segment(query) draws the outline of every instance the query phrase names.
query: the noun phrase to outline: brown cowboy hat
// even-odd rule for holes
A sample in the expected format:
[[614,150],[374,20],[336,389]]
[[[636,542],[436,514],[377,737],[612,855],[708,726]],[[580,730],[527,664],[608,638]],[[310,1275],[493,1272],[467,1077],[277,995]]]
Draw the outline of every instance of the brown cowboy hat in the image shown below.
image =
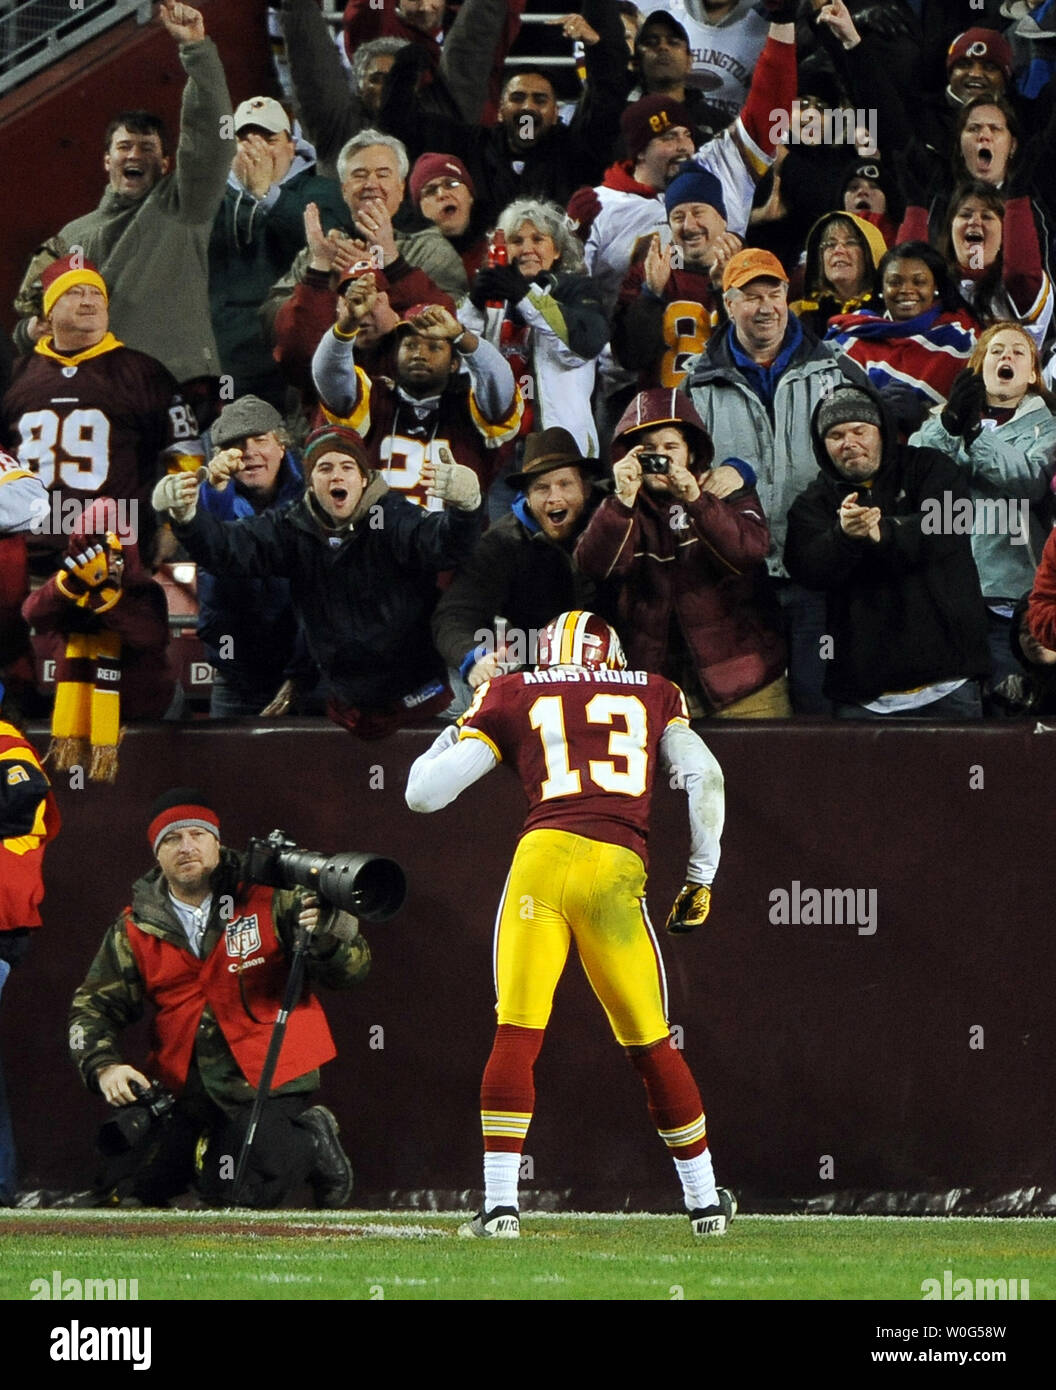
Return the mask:
[[508,481],[511,486],[522,489],[528,486],[534,479],[554,470],[566,467],[581,467],[592,477],[598,477],[602,469],[598,459],[584,457],[572,434],[562,427],[552,427],[542,431],[529,434],[526,439],[521,470],[508,475]]

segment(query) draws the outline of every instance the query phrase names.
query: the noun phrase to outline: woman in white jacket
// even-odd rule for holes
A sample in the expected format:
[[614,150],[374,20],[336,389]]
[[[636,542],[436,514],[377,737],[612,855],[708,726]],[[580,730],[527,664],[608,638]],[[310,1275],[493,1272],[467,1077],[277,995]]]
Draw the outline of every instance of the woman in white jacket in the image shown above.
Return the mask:
[[598,437],[591,407],[597,360],[609,337],[609,327],[595,283],[583,271],[582,250],[561,207],[539,199],[522,199],[508,205],[497,222],[505,236],[509,264],[483,267],[474,279],[469,298],[458,317],[469,329],[495,342],[508,360],[528,405],[522,435],[560,425],[572,434],[585,458],[598,456]]
[[937,448],[956,460],[971,475],[971,514],[935,517],[936,529],[971,532],[972,548],[988,610],[991,653],[994,665],[991,687],[1019,669],[1010,644],[1013,608],[1020,596],[1031,588],[1049,527],[1050,484],[1056,465],[1056,420],[1053,397],[1042,382],[1036,346],[1027,327],[1008,321],[992,325],[978,340],[967,367],[955,381],[946,405],[930,414],[909,444]]

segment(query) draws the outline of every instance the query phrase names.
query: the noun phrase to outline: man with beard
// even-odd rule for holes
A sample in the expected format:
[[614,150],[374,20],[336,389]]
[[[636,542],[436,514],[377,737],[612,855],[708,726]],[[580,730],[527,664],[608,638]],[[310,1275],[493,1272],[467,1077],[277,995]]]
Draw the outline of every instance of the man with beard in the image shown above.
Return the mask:
[[[338,1140],[338,1122],[327,1108],[307,1103],[319,1084],[319,1068],[337,1054],[314,985],[347,990],[369,971],[370,953],[353,915],[322,905],[301,890],[267,888],[246,878],[244,857],[221,845],[219,816],[210,798],[198,789],[182,787],[165,792],[152,805],[146,837],[157,864],[133,885],[130,903],[111,925],[71,1006],[69,1052],[86,1086],[118,1110],[134,1104],[155,1079],[176,1097],[173,1107],[127,1152],[108,1157],[98,1186],[161,1207],[194,1184],[206,1202],[221,1207],[234,1202],[231,1161],[240,1152],[287,977],[287,957],[297,933],[307,931],[307,986],[291,1012],[271,1092],[264,1104],[241,1194],[242,1205],[271,1209],[307,1180],[320,1208],[344,1207],[352,1190],[352,1168]],[[124,1062],[118,1047],[119,1034],[142,1016],[148,1002],[155,1009],[152,1052],[143,1070]]]
[[554,427],[527,436],[522,468],[507,479],[518,492],[509,513],[488,530],[440,600],[433,621],[433,638],[442,657],[464,683],[461,700],[447,713],[459,715],[468,703],[469,693],[509,667],[534,663],[536,637],[556,611],[585,608],[605,614],[608,605],[598,599],[601,588],[574,566],[571,550],[601,498],[594,488],[600,461],[583,457],[568,430]]

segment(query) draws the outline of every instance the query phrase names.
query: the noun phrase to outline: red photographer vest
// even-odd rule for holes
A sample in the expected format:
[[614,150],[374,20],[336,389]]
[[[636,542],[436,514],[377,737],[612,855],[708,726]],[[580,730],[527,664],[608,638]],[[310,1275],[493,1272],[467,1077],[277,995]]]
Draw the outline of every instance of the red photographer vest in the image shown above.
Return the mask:
[[[39,906],[44,894],[42,868],[45,846],[59,831],[61,820],[53,794],[49,791],[38,807],[33,827],[26,835],[0,840],[0,930],[41,926]],[[0,719],[0,774],[6,762],[25,760],[40,770],[40,763],[35,751],[12,725]]]
[[[128,907],[125,916],[128,938],[148,995],[158,1011],[153,1024],[153,1047],[147,1070],[154,1068],[164,1085],[179,1094],[187,1078],[202,1012],[208,1003],[243,1075],[254,1088],[258,1084],[288,975],[288,963],[275,930],[271,911],[272,889],[254,886],[243,891],[223,935],[205,959],[139,928]],[[306,985],[289,1019],[272,1086],[279,1087],[332,1059],[337,1052],[321,1005]]]

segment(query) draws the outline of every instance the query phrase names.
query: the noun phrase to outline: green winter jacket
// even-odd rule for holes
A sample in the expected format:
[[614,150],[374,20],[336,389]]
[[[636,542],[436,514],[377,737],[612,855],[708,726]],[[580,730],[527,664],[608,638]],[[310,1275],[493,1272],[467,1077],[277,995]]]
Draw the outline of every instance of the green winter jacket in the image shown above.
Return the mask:
[[[40,274],[48,265],[78,246],[103,275],[110,295],[110,328],[123,344],[160,360],[178,382],[221,374],[220,362],[212,329],[208,292],[208,248],[213,222],[223,197],[236,145],[230,128],[231,104],[224,72],[215,44],[209,38],[179,47],[179,57],[188,75],[182,103],[179,140],[172,172],[164,176],[144,198],[132,198],[108,188],[95,210],[67,224],[35,254],[14,304],[21,315],[41,314]],[[24,352],[32,347],[19,324],[15,341]]]

